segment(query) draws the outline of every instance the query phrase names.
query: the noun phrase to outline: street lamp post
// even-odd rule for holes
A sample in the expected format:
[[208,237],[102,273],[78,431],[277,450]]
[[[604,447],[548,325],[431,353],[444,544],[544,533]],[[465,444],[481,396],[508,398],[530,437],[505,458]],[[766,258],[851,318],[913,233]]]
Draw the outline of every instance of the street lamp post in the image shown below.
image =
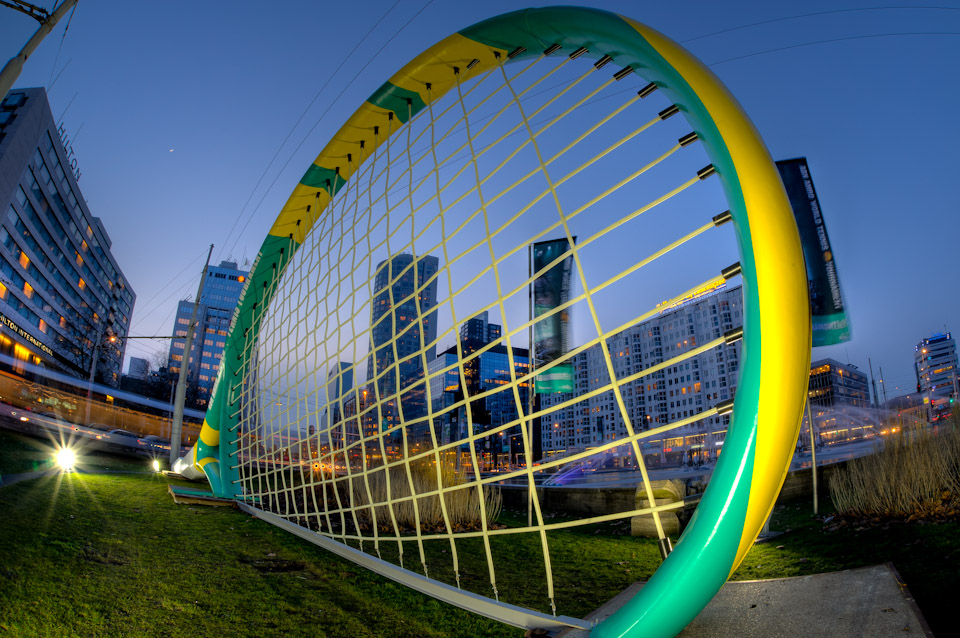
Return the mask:
[[77,0],[65,0],[52,14],[21,0],[13,0],[13,3],[4,3],[9,7],[20,11],[40,21],[40,27],[17,54],[7,62],[0,73],[0,99],[4,98],[20,74],[27,59],[39,45],[45,36],[51,32],[59,20],[76,4]]
[[[86,425],[90,424],[93,385],[95,380],[95,374],[99,358],[100,348],[103,341],[105,325],[102,321],[98,327],[97,335],[95,339],[88,381],[88,386],[86,412]],[[107,339],[109,343],[115,343],[117,339],[116,335],[110,334]]]
[[171,453],[170,460],[171,468],[178,459],[180,455],[182,424],[185,398],[187,370],[189,366],[193,335],[197,322],[197,314],[209,266],[210,256],[215,245],[211,244],[201,278],[190,320],[187,327],[187,333],[185,339],[183,355],[180,367],[175,397],[174,412],[171,428]]

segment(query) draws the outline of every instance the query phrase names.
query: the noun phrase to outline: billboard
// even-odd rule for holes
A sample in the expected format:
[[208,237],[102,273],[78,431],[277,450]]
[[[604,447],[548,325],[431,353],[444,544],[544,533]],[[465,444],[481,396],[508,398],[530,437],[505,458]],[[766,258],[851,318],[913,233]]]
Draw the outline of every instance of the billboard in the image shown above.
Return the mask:
[[833,345],[851,340],[851,329],[841,291],[834,256],[805,157],[776,162],[797,223],[806,265],[813,327],[813,346]]
[[[567,351],[569,311],[564,309],[538,320],[543,315],[548,313],[569,300],[570,278],[573,259],[571,254],[567,256],[534,279],[532,305],[533,317],[536,321],[533,327],[533,355],[534,367],[537,371],[559,358]],[[536,394],[573,391],[573,369],[571,363],[561,363],[536,376],[535,389]],[[568,251],[570,244],[566,239],[533,243],[532,248],[532,275],[544,269],[552,262]]]

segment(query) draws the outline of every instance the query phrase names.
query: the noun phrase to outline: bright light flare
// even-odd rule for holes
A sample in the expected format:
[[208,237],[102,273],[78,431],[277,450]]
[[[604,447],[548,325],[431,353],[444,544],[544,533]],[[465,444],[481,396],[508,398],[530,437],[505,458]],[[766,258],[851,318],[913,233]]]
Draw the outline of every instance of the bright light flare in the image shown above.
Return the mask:
[[153,459],[152,462],[152,468],[154,472],[160,472],[160,463],[158,459]]
[[56,454],[56,462],[63,470],[68,471],[72,470],[75,466],[77,460],[75,452],[69,448],[60,448]]

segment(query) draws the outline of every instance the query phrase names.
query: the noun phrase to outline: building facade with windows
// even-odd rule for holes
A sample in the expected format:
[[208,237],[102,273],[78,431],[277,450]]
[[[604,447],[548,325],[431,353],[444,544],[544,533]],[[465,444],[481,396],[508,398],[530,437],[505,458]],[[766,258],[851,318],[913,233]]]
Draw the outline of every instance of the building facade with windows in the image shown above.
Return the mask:
[[[497,343],[473,358],[463,362],[464,382],[461,384],[459,360],[456,346],[449,348],[430,362],[428,369],[434,425],[440,443],[444,444],[465,439],[468,433],[468,423],[473,425],[473,433],[482,437],[476,443],[482,469],[487,470],[516,462],[523,449],[520,429],[518,403],[524,414],[529,412],[528,384],[520,382],[516,395],[508,385],[511,381],[510,359],[512,354],[514,377],[522,377],[528,373],[529,350],[514,347],[511,354],[504,344]],[[474,343],[474,352],[499,339],[500,325],[490,324],[496,333],[488,343]],[[511,423],[516,424],[490,436],[481,436],[486,432],[500,428]],[[459,408],[451,407],[460,402]]]
[[136,357],[131,357],[128,366],[128,375],[138,379],[146,379],[150,373],[150,364],[147,359]]
[[956,349],[956,344],[950,333],[939,333],[920,341],[915,347],[915,372],[920,392],[934,396],[947,396],[955,391],[956,373],[958,359]]
[[483,311],[475,317],[466,320],[460,327],[460,336],[461,344],[465,352],[472,352],[486,344],[499,340],[502,335],[502,325],[490,323],[487,311]]
[[[619,385],[623,404],[622,411],[612,389],[577,402],[542,419],[541,436],[544,457],[569,456],[627,436],[626,416],[634,432],[641,432],[675,422],[685,422],[678,429],[640,442],[647,465],[667,465],[715,459],[725,437],[729,415],[698,418],[699,413],[734,397],[740,358],[740,341],[729,344],[725,343],[633,381]],[[616,377],[621,379],[679,356],[742,326],[742,295],[740,286],[728,288],[722,286],[701,293],[677,306],[664,308],[658,316],[611,336],[607,341]],[[540,395],[542,409],[570,401],[610,384],[602,348],[595,345],[572,357],[575,392]],[[603,462],[615,467],[632,467],[635,463],[629,444],[613,450]]]
[[[199,408],[205,408],[210,397],[222,357],[230,324],[248,273],[239,269],[237,263],[223,260],[219,265],[208,267],[197,313],[197,325],[192,342],[190,355],[187,359],[187,371],[188,401]],[[180,300],[178,306],[173,331],[174,336],[168,358],[168,366],[171,373],[178,374],[184,361],[185,338],[195,303],[189,300]]]
[[[389,428],[400,423],[401,412],[405,421],[426,417],[426,403],[425,358],[427,366],[436,356],[436,337],[437,273],[439,262],[438,257],[427,255],[416,257],[404,252],[378,263],[375,275],[371,314],[371,335],[370,352],[367,358],[367,390],[382,402],[381,426]],[[411,429],[411,436],[417,438],[426,437],[426,423]],[[399,389],[400,402],[389,398],[398,394]],[[425,354],[420,352],[426,346]]]
[[951,410],[950,398],[956,399],[958,382],[957,375],[958,360],[955,341],[950,333],[939,333],[923,339],[916,345],[914,355],[918,392],[924,397],[924,401],[928,408],[928,419],[935,421],[949,414]]
[[[811,418],[815,421],[819,442],[826,442],[858,439],[872,436],[875,432],[876,413],[871,406],[868,379],[855,365],[842,363],[833,359],[828,358],[812,362],[808,390],[808,400]],[[807,445],[806,441],[801,440],[801,445]]]
[[136,297],[111,253],[111,241],[100,219],[92,214],[78,187],[80,174],[70,141],[54,121],[44,88],[12,89],[0,104],[0,204],[3,208],[0,230],[0,353],[12,357],[14,370],[25,360],[85,378],[94,367],[96,381],[116,387],[120,384],[124,346]]
[[[401,388],[422,377],[424,372],[421,357],[410,357],[421,349],[421,342],[428,345],[436,339],[436,313],[429,311],[437,305],[437,280],[429,281],[437,272],[439,261],[437,257],[427,255],[418,258],[415,264],[412,254],[401,253],[378,264],[375,276],[371,315],[371,355],[368,359],[367,382],[376,379],[381,396],[395,394],[398,375]],[[432,345],[425,354],[428,362],[436,357],[436,348]]]

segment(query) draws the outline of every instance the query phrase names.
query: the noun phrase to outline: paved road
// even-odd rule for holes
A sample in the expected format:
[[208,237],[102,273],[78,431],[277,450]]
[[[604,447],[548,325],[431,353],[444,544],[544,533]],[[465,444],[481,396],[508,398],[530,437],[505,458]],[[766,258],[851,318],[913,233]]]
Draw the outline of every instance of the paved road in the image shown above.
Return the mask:
[[[641,476],[638,470],[588,471],[581,473],[572,470],[559,482],[552,475],[537,476],[538,483],[547,482],[547,486],[611,488],[633,486],[641,483]],[[877,450],[877,439],[829,446],[817,450],[816,459],[818,467],[870,454]],[[649,469],[649,474],[652,480],[660,480],[677,478],[688,479],[700,477],[708,478],[712,474],[713,463],[697,468],[678,467]],[[811,468],[811,458],[808,452],[803,454],[795,454],[791,464],[791,471]],[[509,484],[526,485],[526,480],[519,481],[515,480]]]
[[88,446],[89,448],[139,456],[158,456],[169,455],[169,444],[138,437],[131,433],[124,434],[120,431],[103,424],[95,424],[86,425],[69,422],[56,414],[31,411],[0,402],[0,418],[4,418],[7,428],[34,436],[53,436],[56,440]]

